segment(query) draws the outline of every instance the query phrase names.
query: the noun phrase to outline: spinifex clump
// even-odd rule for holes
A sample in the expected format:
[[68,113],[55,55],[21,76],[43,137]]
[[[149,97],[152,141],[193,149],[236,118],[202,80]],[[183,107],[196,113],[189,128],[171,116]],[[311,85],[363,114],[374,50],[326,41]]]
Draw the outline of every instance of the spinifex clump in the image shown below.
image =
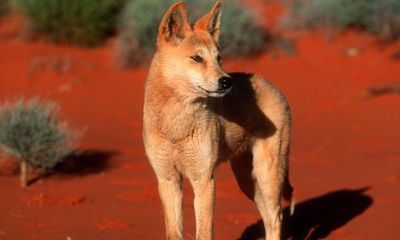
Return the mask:
[[301,23],[307,27],[329,27],[339,29],[345,29],[351,27],[364,29],[375,35],[380,39],[384,41],[390,41],[399,39],[400,35],[400,1],[396,0],[326,0],[322,1],[318,0],[296,0],[291,2],[292,6],[292,13],[300,18],[295,17],[295,21]]
[[[169,6],[178,1],[172,0],[128,0],[119,20],[119,36],[118,53],[122,67],[129,67],[144,63],[151,58],[155,50],[155,45],[159,23],[163,14]],[[228,57],[240,57],[252,55],[262,52],[265,48],[269,35],[266,29],[260,26],[257,18],[250,9],[246,8],[240,1],[234,0],[221,1],[223,6],[222,27],[221,47],[223,56]],[[196,19],[210,8],[216,1],[214,0],[186,0],[187,6],[193,14],[193,19]]]
[[38,33],[42,34],[54,42],[68,42],[79,46],[90,47],[100,44],[111,33],[118,10],[122,4],[122,1],[106,0],[39,0],[17,0],[18,7],[29,21],[28,32]]
[[21,184],[23,187],[27,186],[28,180],[27,176],[30,169],[37,169],[47,173],[58,163],[64,160],[67,155],[70,154],[73,148],[73,136],[64,122],[60,122],[58,117],[59,109],[57,104],[49,102],[43,102],[36,99],[28,100],[22,99],[16,102],[3,104],[0,108],[0,146],[5,153],[18,158],[20,166],[20,174]]

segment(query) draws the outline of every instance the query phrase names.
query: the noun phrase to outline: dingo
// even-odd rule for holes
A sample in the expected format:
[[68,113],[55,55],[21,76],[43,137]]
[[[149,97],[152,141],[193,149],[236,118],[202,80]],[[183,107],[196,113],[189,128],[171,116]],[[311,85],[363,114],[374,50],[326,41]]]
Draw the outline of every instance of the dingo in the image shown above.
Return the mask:
[[222,70],[218,45],[220,30],[221,5],[218,1],[211,11],[190,26],[188,22],[186,6],[183,2],[178,2],[169,8],[161,21],[158,32],[157,47],[148,75],[145,90],[144,113],[144,142],[147,155],[156,175],[165,218],[166,238],[170,240],[182,239],[182,176],[187,177],[193,187],[195,196],[194,203],[196,222],[196,240],[213,240],[215,193],[214,170],[219,162],[229,158],[233,170],[242,191],[251,199],[255,201],[263,220],[268,240],[281,240],[281,196],[290,201],[292,194],[292,189],[288,180],[288,160],[290,125],[290,110],[284,96],[272,85],[259,76],[241,73],[226,73]]

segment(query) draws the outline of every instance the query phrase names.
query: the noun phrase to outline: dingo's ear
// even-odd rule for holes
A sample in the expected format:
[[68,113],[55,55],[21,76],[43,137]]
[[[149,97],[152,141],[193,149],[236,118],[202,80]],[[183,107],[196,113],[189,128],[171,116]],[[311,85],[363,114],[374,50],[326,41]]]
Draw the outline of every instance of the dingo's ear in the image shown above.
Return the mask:
[[221,30],[220,32],[221,18],[221,4],[218,0],[214,6],[211,11],[202,17],[194,24],[195,28],[196,28],[208,31],[217,43],[219,41]]
[[185,33],[191,29],[188,21],[186,4],[183,2],[178,2],[173,5],[168,9],[164,15],[159,27],[158,36],[158,44],[164,41],[171,42],[177,44],[185,37]]

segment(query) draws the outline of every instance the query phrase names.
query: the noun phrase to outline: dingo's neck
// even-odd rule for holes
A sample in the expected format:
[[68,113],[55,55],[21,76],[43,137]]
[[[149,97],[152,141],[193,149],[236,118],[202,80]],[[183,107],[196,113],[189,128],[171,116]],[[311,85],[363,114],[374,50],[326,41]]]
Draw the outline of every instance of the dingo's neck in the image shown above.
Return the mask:
[[145,101],[145,107],[144,112],[148,119],[151,119],[152,128],[158,129],[163,135],[172,141],[178,141],[184,139],[193,134],[193,132],[203,129],[206,130],[215,125],[217,116],[209,107],[210,102],[207,98],[194,97],[190,97],[178,94],[171,88],[163,83],[163,80],[159,78],[151,78],[156,76],[154,76],[150,76],[146,84]]

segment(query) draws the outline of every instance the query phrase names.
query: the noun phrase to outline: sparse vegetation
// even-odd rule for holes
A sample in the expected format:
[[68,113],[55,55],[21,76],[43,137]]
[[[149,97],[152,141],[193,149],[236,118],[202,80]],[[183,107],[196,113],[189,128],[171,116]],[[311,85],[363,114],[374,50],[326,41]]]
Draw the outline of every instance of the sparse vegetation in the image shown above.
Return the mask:
[[368,88],[368,95],[371,97],[377,97],[388,94],[400,94],[400,85],[391,85],[393,86],[386,85],[382,85],[384,86],[380,86]]
[[0,0],[0,17],[6,15],[8,12],[10,7],[9,4],[9,0]]
[[[170,5],[174,3],[174,0],[128,0],[119,22],[119,47],[118,51],[119,57],[123,66],[129,66],[146,63],[153,53],[155,48],[158,26],[164,13]],[[224,56],[233,57],[251,55],[259,52],[264,49],[267,35],[265,30],[260,27],[257,23],[252,12],[235,0],[229,1],[222,1],[223,6],[221,47]],[[187,0],[189,11],[189,15],[193,21],[209,11],[215,2],[214,0],[204,0],[200,1],[194,0]]]
[[101,43],[104,39],[112,30],[116,18],[115,16],[118,8],[124,0],[41,0],[18,0],[18,6],[30,20],[29,32],[38,32],[48,37],[51,41],[58,42],[70,42],[76,45],[83,46],[92,46]]
[[1,106],[0,111],[0,146],[5,153],[17,157],[20,163],[20,177],[22,186],[27,186],[27,176],[29,169],[37,169],[47,173],[50,170],[63,160],[73,149],[73,143],[74,137],[67,127],[65,123],[60,122],[58,118],[58,107],[55,103],[47,102],[42,102],[36,99],[29,100],[29,101],[22,99],[13,103],[7,103]]
[[354,27],[364,29],[376,35],[381,39],[385,41],[388,41],[396,39],[400,37],[400,1],[396,0],[322,0],[294,0],[292,8],[295,15],[299,16],[301,20],[306,27],[316,27],[325,26],[333,28],[344,29],[350,27]]

